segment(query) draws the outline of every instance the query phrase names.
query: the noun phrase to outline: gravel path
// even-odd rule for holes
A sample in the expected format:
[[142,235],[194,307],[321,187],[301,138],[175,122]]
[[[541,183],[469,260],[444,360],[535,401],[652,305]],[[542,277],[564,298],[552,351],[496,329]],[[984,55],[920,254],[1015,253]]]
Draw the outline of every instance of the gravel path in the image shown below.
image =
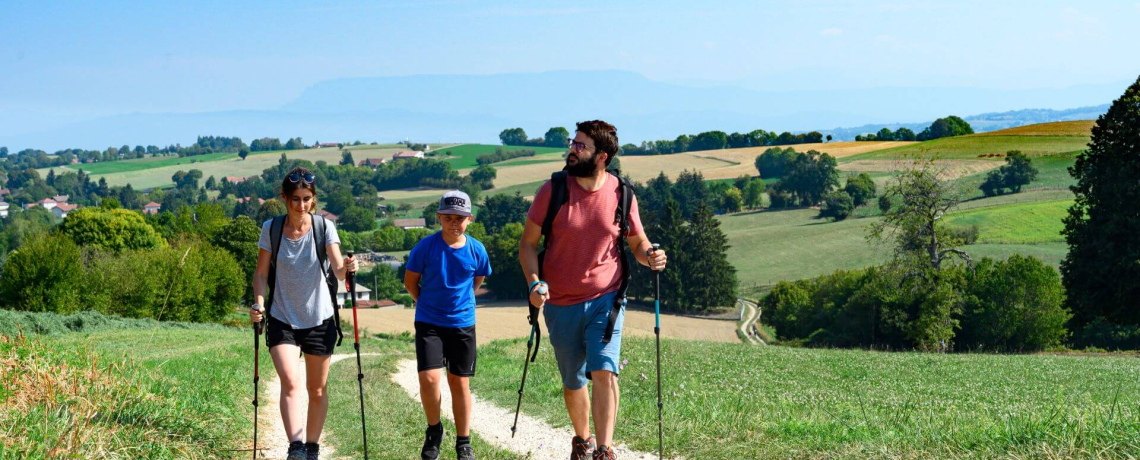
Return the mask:
[[760,316],[760,309],[758,305],[747,300],[742,299],[738,299],[742,307],[742,315],[745,319],[740,323],[739,330],[742,335],[748,342],[746,343],[766,345],[766,343],[759,337],[752,334],[751,331],[752,325],[758,321]]
[[[513,409],[501,408],[473,395],[473,404],[472,431],[477,433],[484,439],[500,447],[535,460],[561,460],[568,457],[570,450],[570,442],[574,434],[570,427],[555,429],[545,422],[524,414],[520,414],[517,436],[512,439],[510,428],[514,419]],[[392,376],[393,381],[402,387],[416,401],[420,400],[418,375],[415,360],[405,360],[399,364],[397,373]],[[651,454],[632,451],[623,445],[619,445],[614,448],[617,458],[624,460],[649,460],[656,459],[656,453]],[[453,419],[450,393],[445,387],[442,392],[442,416]]]

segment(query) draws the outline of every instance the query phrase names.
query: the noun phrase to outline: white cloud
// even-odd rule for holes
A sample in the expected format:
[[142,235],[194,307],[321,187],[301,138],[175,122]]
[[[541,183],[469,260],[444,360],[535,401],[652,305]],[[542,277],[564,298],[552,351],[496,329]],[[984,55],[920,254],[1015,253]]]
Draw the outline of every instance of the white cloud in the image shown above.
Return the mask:
[[820,35],[827,37],[832,37],[841,35],[843,32],[843,30],[839,28],[828,28],[820,31]]

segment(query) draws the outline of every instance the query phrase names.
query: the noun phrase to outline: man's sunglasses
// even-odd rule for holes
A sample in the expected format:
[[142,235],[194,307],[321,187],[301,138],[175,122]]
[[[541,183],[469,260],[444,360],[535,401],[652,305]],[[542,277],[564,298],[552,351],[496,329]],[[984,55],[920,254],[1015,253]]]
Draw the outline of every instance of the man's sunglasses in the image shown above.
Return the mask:
[[574,141],[573,139],[569,139],[567,143],[569,150],[573,152],[582,151],[586,150],[587,145],[581,142]]
[[297,173],[293,173],[287,176],[287,178],[290,182],[295,183],[299,182],[303,180],[305,184],[312,184],[316,178],[310,173],[301,174]]

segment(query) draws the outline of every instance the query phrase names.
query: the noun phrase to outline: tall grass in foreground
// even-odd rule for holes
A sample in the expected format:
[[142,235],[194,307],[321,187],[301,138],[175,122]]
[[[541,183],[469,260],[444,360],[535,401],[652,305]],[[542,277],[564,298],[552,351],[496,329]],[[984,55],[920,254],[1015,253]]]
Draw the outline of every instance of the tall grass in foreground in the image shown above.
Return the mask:
[[121,459],[176,459],[243,458],[231,450],[247,446],[246,432],[251,428],[251,367],[245,358],[253,350],[241,330],[207,326],[182,329],[162,328],[116,330],[48,336],[0,335],[0,459],[48,458]]
[[[704,459],[842,459],[921,458],[960,459],[1049,458],[1135,458],[1140,449],[1140,359],[1129,357],[1089,357],[1026,355],[943,355],[765,347],[666,340],[662,342],[667,454]],[[623,344],[622,402],[616,438],[643,452],[657,449],[654,340],[627,337]],[[471,383],[476,394],[504,406],[514,405],[525,341],[498,341],[480,348],[480,376]],[[561,426],[569,424],[561,396],[561,385],[548,342],[528,377],[524,409]]]

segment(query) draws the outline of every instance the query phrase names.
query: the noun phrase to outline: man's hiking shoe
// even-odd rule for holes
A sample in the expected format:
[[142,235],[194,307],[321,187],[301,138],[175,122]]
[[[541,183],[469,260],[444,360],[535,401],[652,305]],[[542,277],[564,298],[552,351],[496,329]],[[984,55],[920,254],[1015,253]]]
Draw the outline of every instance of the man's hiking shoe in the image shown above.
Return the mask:
[[294,441],[289,444],[287,454],[286,460],[306,460],[306,449],[304,443],[299,441]]
[[474,452],[473,448],[469,443],[464,445],[456,446],[457,460],[475,460]]
[[442,422],[434,427],[430,426],[425,430],[425,440],[421,452],[421,460],[437,460],[440,455],[440,448],[444,435]]
[[319,460],[319,443],[305,443],[306,455],[306,460]]
[[600,446],[593,452],[593,460],[616,460],[616,457],[613,451],[606,446]]
[[592,435],[588,440],[584,440],[577,436],[574,436],[572,443],[572,452],[569,460],[592,460],[595,448],[595,439]]

